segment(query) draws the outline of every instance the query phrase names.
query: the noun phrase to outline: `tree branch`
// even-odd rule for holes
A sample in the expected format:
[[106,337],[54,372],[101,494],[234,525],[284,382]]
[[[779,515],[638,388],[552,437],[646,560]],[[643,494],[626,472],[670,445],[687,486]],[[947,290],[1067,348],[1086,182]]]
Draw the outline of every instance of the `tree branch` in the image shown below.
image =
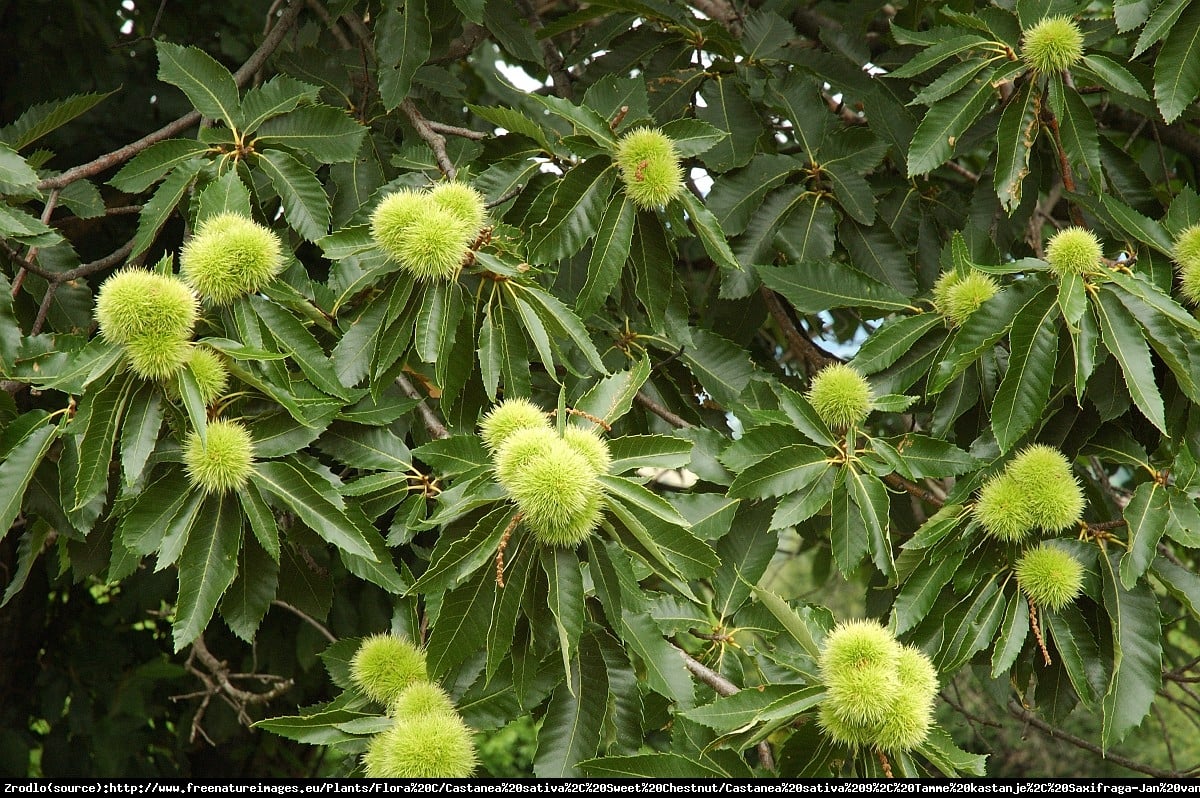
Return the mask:
[[425,64],[438,65],[455,62],[463,58],[473,51],[477,46],[492,35],[487,29],[473,23],[469,23],[464,26],[462,34],[451,42],[446,53],[440,56],[428,59]]
[[801,333],[774,291],[765,285],[760,288],[760,293],[763,298],[768,310],[781,330],[793,355],[804,364],[806,372],[811,376],[826,366],[840,361],[819,348],[806,336]]
[[[80,179],[86,178],[104,171],[131,158],[153,144],[176,135],[196,124],[200,119],[200,112],[193,111],[134,142],[84,164],[72,168],[56,176],[40,181],[37,185],[38,190],[60,189]],[[280,44],[305,7],[303,0],[292,0],[270,32],[259,47],[234,74],[234,81],[239,88],[244,87]]]
[[416,130],[419,136],[426,142],[433,152],[440,170],[452,180],[456,178],[457,172],[447,153],[445,145],[445,138],[436,131],[417,108],[411,99],[407,98],[401,102],[400,107]]
[[1100,756],[1122,767],[1157,778],[1164,779],[1180,778],[1183,773],[1158,769],[1117,754],[1110,750],[1106,751],[1090,742],[1048,724],[1032,712],[1022,707],[1015,701],[1009,701],[1008,711],[1015,718],[1037,729],[1052,738],[1062,740],[1072,745]]
[[905,491],[923,501],[940,508],[945,504],[944,500],[928,489],[908,480],[899,474],[891,472],[883,477],[884,482],[898,489]]
[[652,399],[642,391],[639,390],[634,397],[636,401],[648,410],[663,419],[676,428],[686,429],[695,428],[692,424]]
[[[696,660],[676,644],[669,643],[680,654],[686,668],[700,681],[708,685],[720,696],[729,696],[741,691],[740,688],[724,677]],[[767,770],[774,770],[775,766],[773,755],[768,742],[764,740],[759,743],[757,748],[760,765]]]
[[301,610],[286,602],[276,599],[270,602],[294,614],[317,630],[324,637],[331,643],[336,643],[337,639],[330,631],[327,627]]
[[[544,63],[550,75],[557,96],[564,99],[573,100],[573,90],[563,57],[557,46],[549,36],[540,40]],[[542,29],[543,25],[537,11],[528,0],[515,0],[516,7],[524,15],[535,35]]]
[[431,409],[426,405],[424,397],[419,393],[413,384],[405,375],[401,374],[396,379],[396,383],[409,398],[418,400],[417,408],[429,433],[437,439],[444,439],[451,436],[445,425]]
[[733,5],[726,0],[691,0],[690,4],[709,18],[720,23],[734,35],[740,35],[741,27],[741,16]]

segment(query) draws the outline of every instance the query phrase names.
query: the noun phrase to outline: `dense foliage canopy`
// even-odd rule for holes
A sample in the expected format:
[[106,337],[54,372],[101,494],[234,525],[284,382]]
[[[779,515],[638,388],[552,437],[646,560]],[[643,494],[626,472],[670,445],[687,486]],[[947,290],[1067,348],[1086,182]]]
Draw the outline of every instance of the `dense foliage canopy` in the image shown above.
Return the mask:
[[680,776],[1187,774],[1200,770],[1200,573],[1200,174],[1200,0],[864,2],[697,0],[318,0],[212,5],[0,2],[0,47],[13,60],[0,89],[0,610],[0,773],[40,775],[337,774]]

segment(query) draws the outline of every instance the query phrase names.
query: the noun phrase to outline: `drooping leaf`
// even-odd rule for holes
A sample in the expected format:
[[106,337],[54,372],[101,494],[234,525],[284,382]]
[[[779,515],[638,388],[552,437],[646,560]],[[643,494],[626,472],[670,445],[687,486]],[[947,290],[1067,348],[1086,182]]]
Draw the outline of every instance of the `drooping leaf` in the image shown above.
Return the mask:
[[568,680],[560,684],[552,696],[538,736],[538,744],[533,764],[534,772],[539,778],[555,778],[576,777],[582,774],[580,763],[593,757],[598,749],[609,700],[608,672],[598,644],[590,634],[582,638],[572,667],[568,669]]
[[1014,319],[1010,334],[1010,354],[1008,367],[992,405],[992,428],[1002,452],[1007,450],[1039,420],[1048,399],[1058,351],[1060,310],[1053,292],[1047,291],[1041,294],[1039,299],[1026,305]]
[[232,129],[236,128],[240,114],[239,93],[231,73],[208,54],[198,48],[181,46],[161,39],[155,42],[159,63],[158,78],[183,90],[194,107],[205,117],[222,120]]
[[265,148],[280,146],[308,153],[324,164],[349,161],[355,158],[366,129],[340,109],[322,105],[308,105],[269,119],[262,124],[257,133],[257,143]]
[[390,2],[386,4],[375,29],[375,49],[378,59],[378,78],[380,95],[387,110],[395,109],[408,96],[413,78],[417,70],[429,56],[431,45],[431,35],[425,0],[404,0],[404,2]]
[[1157,601],[1151,588],[1144,581],[1128,591],[1119,582],[1116,554],[1099,556],[1104,608],[1110,619],[1112,629],[1114,653],[1113,669],[1107,692],[1103,699],[1103,721],[1102,744],[1106,750],[1121,741],[1148,713],[1161,682],[1162,632]]
[[214,494],[206,498],[193,525],[179,562],[179,596],[173,628],[174,647],[177,652],[200,636],[207,625],[220,599],[234,579],[237,569],[237,557],[242,535],[242,513],[233,494]]
[[1155,61],[1155,77],[1154,94],[1160,110],[1167,123],[1174,122],[1195,99],[1200,92],[1200,5],[1193,3],[1183,11],[1171,27]]
[[324,478],[293,461],[270,461],[257,463],[251,478],[256,487],[276,497],[289,510],[293,512],[321,537],[344,551],[372,561],[376,559],[364,533],[346,513],[343,499]]
[[259,153],[257,164],[266,174],[282,202],[286,220],[290,226],[310,241],[316,241],[325,236],[329,228],[331,213],[329,200],[321,183],[310,168],[286,152],[268,149]]

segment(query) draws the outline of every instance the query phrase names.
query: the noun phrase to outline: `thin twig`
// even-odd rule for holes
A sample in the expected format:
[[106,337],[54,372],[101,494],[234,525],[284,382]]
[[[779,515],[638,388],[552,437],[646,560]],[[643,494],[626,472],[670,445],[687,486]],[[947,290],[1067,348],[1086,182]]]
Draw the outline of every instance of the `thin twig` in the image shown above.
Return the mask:
[[37,336],[41,331],[47,318],[50,307],[52,304],[60,282],[53,281],[48,283],[45,293],[41,302],[34,322],[30,331],[30,336]]
[[406,98],[401,103],[400,107],[416,130],[419,136],[426,142],[433,152],[440,170],[452,180],[456,178],[457,172],[446,151],[446,139],[436,131],[432,127],[410,99]]
[[320,0],[306,0],[307,8],[319,17],[336,40],[342,49],[349,49],[353,46],[337,24],[337,20],[333,19]]
[[[1075,193],[1076,187],[1072,169],[1062,141],[1058,119],[1048,105],[1043,107],[1044,120],[1050,129],[1058,156],[1062,182],[1065,190],[1071,193]],[[1073,223],[1080,228],[1087,226],[1081,211],[1077,205],[1073,202],[1068,205],[1069,212]]]
[[444,439],[450,437],[450,433],[445,425],[425,403],[425,399],[417,390],[413,384],[405,375],[401,374],[396,379],[396,383],[408,398],[418,400],[417,408],[428,431],[432,436],[438,439]]
[[974,714],[967,710],[960,702],[953,699],[944,691],[938,693],[944,701],[971,723],[976,723],[995,728],[1002,728],[1002,724],[990,719],[984,718]]
[[104,257],[63,272],[52,272],[32,264],[28,266],[29,271],[54,283],[65,283],[114,266],[123,261],[133,249],[134,243],[132,239],[117,250]]
[[[133,157],[153,144],[176,135],[193,126],[200,120],[199,112],[193,111],[134,142],[55,176],[41,181],[37,185],[38,190],[61,189],[76,181],[102,172]],[[239,69],[234,74],[234,80],[239,89],[248,84],[257,71],[275,51],[306,5],[298,0],[291,2],[263,42]]]
[[768,310],[783,334],[793,355],[803,363],[806,371],[810,376],[831,363],[839,362],[837,358],[831,357],[814,344],[808,337],[801,333],[774,291],[766,286],[761,286],[760,293]]
[[685,429],[689,429],[694,428],[694,425],[674,413],[651,398],[642,391],[639,390],[635,396],[636,401],[648,410],[663,419],[676,428]]
[[[573,90],[563,56],[551,37],[541,38],[539,43],[543,53],[543,61],[550,75],[557,96],[563,99],[573,100]],[[528,0],[515,0],[515,4],[519,11],[524,15],[535,35],[542,29],[543,25],[537,11]]]
[[[12,297],[16,296],[22,285],[28,272],[28,268],[34,261],[38,252],[38,247],[31,245],[21,268],[15,276],[12,285]],[[54,189],[50,193],[40,218],[43,225],[48,225],[61,193],[60,189]]]
[[[708,685],[720,696],[729,696],[741,691],[740,688],[723,676],[707,667],[692,657],[685,651],[674,643],[669,643],[682,657],[686,669],[690,672],[700,681]],[[757,749],[760,765],[767,770],[774,770],[775,766],[773,754],[768,741],[764,740],[758,744]]]
[[473,23],[464,24],[463,32],[459,37],[452,41],[448,47],[447,52],[439,56],[428,59],[425,64],[438,65],[455,62],[464,58],[474,50],[477,46],[492,35],[487,29]]
[[1163,770],[1146,765],[1115,753],[1110,749],[1106,751],[1099,746],[1048,724],[1032,712],[1022,707],[1015,700],[1008,703],[1008,711],[1015,719],[1025,722],[1052,738],[1060,739],[1072,745],[1100,756],[1122,767],[1157,778],[1164,779],[1179,778],[1185,774],[1179,772]]
[[980,180],[980,176],[976,173],[972,171],[952,160],[948,160],[944,165],[961,176],[971,181],[976,183]]
[[317,630],[320,633],[331,643],[336,643],[337,639],[328,628],[306,613],[294,606],[281,600],[275,599],[271,603],[276,606],[283,608],[294,614]]
[[476,131],[431,120],[425,120],[429,127],[435,132],[448,135],[452,135],[473,140],[482,140],[486,138],[488,134],[480,131]]
[[923,501],[938,507],[944,506],[944,500],[931,491],[907,479],[896,473],[891,473],[884,476],[883,480],[890,485],[914,496]]

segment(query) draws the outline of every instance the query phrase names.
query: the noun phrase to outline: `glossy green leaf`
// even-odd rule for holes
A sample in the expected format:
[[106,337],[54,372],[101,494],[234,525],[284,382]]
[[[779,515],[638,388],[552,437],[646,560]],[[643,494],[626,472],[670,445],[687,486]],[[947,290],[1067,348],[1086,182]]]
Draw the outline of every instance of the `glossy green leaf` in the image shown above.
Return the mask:
[[160,392],[149,383],[137,387],[130,398],[121,431],[120,445],[122,472],[126,485],[134,485],[142,476],[147,460],[157,444],[165,410]]
[[1127,591],[1119,582],[1116,555],[1099,556],[1104,609],[1110,618],[1114,651],[1113,670],[1103,702],[1103,721],[1102,744],[1106,750],[1121,741],[1133,729],[1138,726],[1149,711],[1161,682],[1162,632],[1157,601],[1150,587],[1144,582]]
[[325,236],[329,228],[331,212],[328,198],[322,185],[310,168],[284,151],[267,149],[259,152],[256,164],[268,177],[282,203],[285,217],[289,225],[309,241],[316,241]]
[[[568,674],[568,680],[560,684],[552,696],[538,734],[537,750],[533,762],[533,769],[538,778],[563,778],[583,775],[578,763],[595,756],[601,741],[601,734],[609,702],[608,672],[598,645],[589,634],[583,638]],[[573,555],[567,555],[574,562],[573,569],[578,576],[578,566]]]
[[735,271],[741,271],[742,267],[729,245],[724,233],[712,211],[697,199],[688,191],[681,193],[680,201],[687,213],[703,248],[720,268]]
[[1023,307],[1013,321],[1010,336],[1010,353],[1008,367],[992,405],[992,428],[1002,452],[1007,451],[1038,421],[1048,400],[1058,351],[1060,310],[1053,292],[1045,291],[1034,301]]
[[1200,5],[1193,3],[1175,21],[1165,39],[1155,62],[1154,95],[1160,110],[1167,123],[1174,122],[1195,99],[1200,92]]
[[1016,590],[1009,601],[1001,624],[998,638],[991,659],[991,676],[996,679],[1011,668],[1023,647],[1029,631],[1028,605],[1022,591]]
[[136,257],[149,249],[160,231],[185,195],[203,164],[199,159],[194,157],[177,165],[162,182],[149,201],[145,203],[139,216],[138,227],[130,257]]
[[619,280],[630,251],[637,208],[624,194],[616,194],[610,201],[602,219],[594,241],[588,265],[587,280],[575,303],[578,313],[585,318],[601,306]]
[[109,180],[109,184],[121,191],[132,193],[138,193],[148,188],[177,166],[209,150],[209,146],[203,142],[184,139],[167,139],[151,145],[131,159]]
[[1143,414],[1160,430],[1166,432],[1166,423],[1162,397],[1157,387],[1148,346],[1135,320],[1118,300],[1110,294],[1101,293],[1098,302],[1093,303],[1100,321],[1103,342],[1119,363],[1130,395]]
[[1129,531],[1128,546],[1120,561],[1119,572],[1121,584],[1127,590],[1131,590],[1156,556],[1158,543],[1166,530],[1171,511],[1166,490],[1155,482],[1151,481],[1140,484],[1122,512]]
[[222,617],[235,635],[247,642],[252,642],[259,627],[276,595],[278,584],[278,563],[254,541],[247,540],[239,555],[237,575],[225,593],[220,608]]
[[907,173],[909,177],[925,174],[937,168],[950,158],[958,141],[993,99],[993,88],[986,74],[983,79],[978,80],[930,108],[914,133],[908,156]]
[[1058,611],[1044,613],[1046,627],[1071,682],[1082,703],[1090,708],[1094,707],[1104,687],[1105,677],[1105,666],[1101,659],[1094,632],[1089,628],[1083,615],[1074,604],[1070,604]]
[[324,105],[308,105],[265,121],[257,132],[257,144],[264,148],[283,147],[307,153],[322,163],[332,163],[354,160],[366,129],[342,110]]
[[179,561],[179,594],[172,634],[176,653],[196,639],[207,625],[221,597],[233,581],[237,570],[237,555],[241,542],[243,517],[236,499],[231,495],[213,494],[206,498],[195,520]]
[[[87,394],[79,409],[76,421],[68,431],[79,436],[79,462],[74,489],[74,509],[79,509],[107,490],[110,465],[118,430],[135,383],[133,376],[127,375],[113,381],[99,391]],[[80,420],[86,422],[81,429],[75,429]]]
[[324,478],[294,461],[271,461],[257,463],[251,478],[256,487],[275,496],[287,509],[293,512],[316,533],[328,542],[347,552],[372,560],[376,559],[363,531],[346,514],[344,501]]
[[726,494],[732,498],[762,498],[787,495],[802,490],[822,475],[830,465],[826,451],[813,446],[803,445],[782,447],[757,463],[738,474]]
[[757,271],[764,284],[787,299],[799,313],[811,313],[839,307],[862,306],[894,311],[906,310],[911,306],[908,299],[890,287],[847,266],[829,261],[810,261],[783,267],[758,266]]
[[229,71],[205,52],[195,47],[184,47],[160,39],[155,42],[159,63],[158,78],[183,90],[194,107],[205,117],[222,120],[231,128],[236,128],[240,115],[239,93],[233,78]]
[[897,595],[893,608],[893,620],[897,633],[903,633],[924,618],[943,589],[950,581],[966,556],[966,548],[962,543],[955,541],[947,545],[930,549],[923,568],[915,572],[904,584]]
[[386,110],[395,109],[408,96],[413,78],[417,70],[428,58],[431,48],[431,35],[425,0],[405,0],[405,3],[388,3],[381,14],[375,30],[375,49],[378,59],[377,73],[380,93]]
[[1027,83],[1010,98],[1001,116],[997,136],[997,162],[994,179],[995,189],[1002,206],[1011,214],[1015,212],[1022,199],[1024,182],[1029,172],[1030,155],[1040,128],[1040,92],[1034,92],[1032,83]]
[[8,447],[0,463],[0,517],[0,538],[7,534],[21,509],[26,490],[37,468],[60,431],[59,427],[43,423],[25,430],[19,440],[5,441]]

